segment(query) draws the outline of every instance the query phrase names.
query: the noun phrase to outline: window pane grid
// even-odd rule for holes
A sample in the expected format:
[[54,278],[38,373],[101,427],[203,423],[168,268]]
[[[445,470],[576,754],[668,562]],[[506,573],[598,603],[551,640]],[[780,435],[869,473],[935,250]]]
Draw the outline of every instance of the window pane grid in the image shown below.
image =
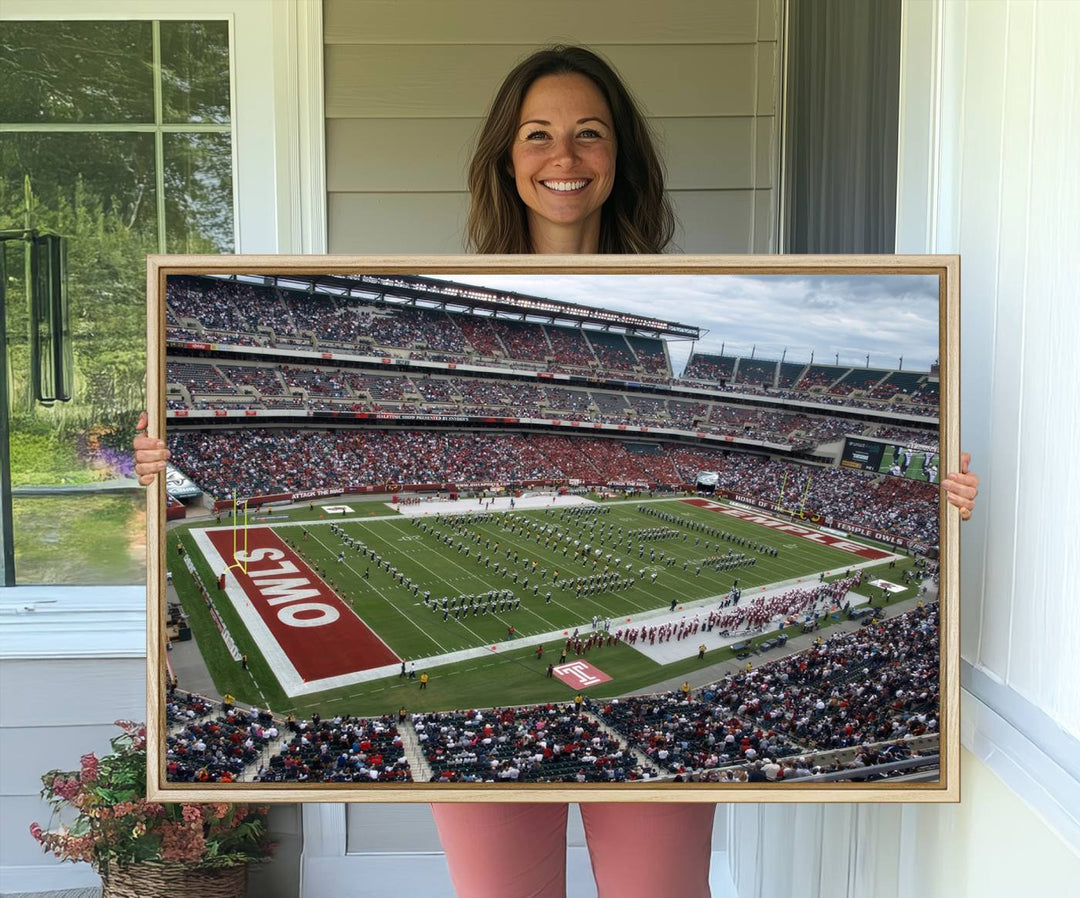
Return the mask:
[[[108,132],[153,133],[154,139],[156,190],[157,252],[184,251],[175,245],[186,241],[184,235],[172,240],[167,226],[175,217],[168,214],[168,199],[166,192],[165,134],[228,134],[232,138],[232,92],[228,61],[231,57],[231,35],[225,20],[192,21],[152,20],[150,24],[151,52],[150,65],[152,90],[153,122],[136,121],[58,122],[0,121],[0,133],[83,133]],[[219,121],[165,121],[165,98],[162,25],[172,30],[174,44],[185,45],[183,30],[198,31],[197,38],[223,41],[227,51],[226,64],[210,68],[222,81],[216,84],[190,79],[187,87],[214,96],[207,104],[209,117]],[[105,22],[46,23],[19,23],[34,26],[116,27],[139,23]],[[215,227],[217,252],[230,252],[235,246],[235,225],[230,221],[230,239],[226,245],[220,227]],[[16,64],[21,47],[0,45],[7,58],[0,61],[0,70]],[[174,106],[183,101],[183,96],[174,86],[171,93]],[[20,110],[18,103],[2,111],[10,115]],[[179,70],[178,57],[173,55],[173,70]],[[229,217],[233,218],[233,202],[228,202]],[[175,73],[173,81],[182,80]]]
[[[30,227],[68,237],[71,262],[69,278],[76,385],[73,401],[42,409],[27,397],[29,362],[26,326],[26,286],[21,264],[8,268],[5,326],[9,382],[13,482],[2,491],[12,509],[18,583],[136,583],[144,580],[144,493],[131,478],[130,441],[135,416],[144,403],[143,255],[147,252],[231,252],[235,244],[231,54],[232,36],[228,21],[137,21],[43,21],[5,24],[0,37],[0,80],[6,83],[0,109],[0,229]],[[33,195],[24,200],[23,179],[29,179]]]

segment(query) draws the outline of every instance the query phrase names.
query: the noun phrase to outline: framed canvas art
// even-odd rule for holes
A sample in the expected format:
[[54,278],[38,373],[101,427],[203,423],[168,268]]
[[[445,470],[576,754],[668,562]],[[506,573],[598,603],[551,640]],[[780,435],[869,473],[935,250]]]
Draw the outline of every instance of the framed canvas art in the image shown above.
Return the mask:
[[171,470],[149,494],[148,695],[150,798],[172,800],[287,801],[954,801],[959,799],[958,513],[944,502],[938,483],[958,466],[958,259],[954,257],[516,257],[151,256],[148,264],[150,433],[168,440]]

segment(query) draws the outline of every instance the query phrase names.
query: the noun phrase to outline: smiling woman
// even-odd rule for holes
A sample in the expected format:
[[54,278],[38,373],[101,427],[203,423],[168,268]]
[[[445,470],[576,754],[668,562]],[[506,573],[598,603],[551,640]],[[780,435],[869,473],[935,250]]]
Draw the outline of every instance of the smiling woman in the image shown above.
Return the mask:
[[507,76],[494,100],[483,125],[467,178],[471,199],[468,226],[469,247],[480,253],[660,253],[671,243],[675,219],[664,191],[664,175],[648,126],[636,102],[611,67],[597,55],[581,47],[555,47],[532,54]]
[[534,252],[580,253],[599,245],[602,208],[612,191],[617,150],[609,107],[597,86],[583,75],[566,74],[541,77],[529,88],[520,110],[521,123],[511,149],[511,168],[519,196],[527,208],[528,229]]

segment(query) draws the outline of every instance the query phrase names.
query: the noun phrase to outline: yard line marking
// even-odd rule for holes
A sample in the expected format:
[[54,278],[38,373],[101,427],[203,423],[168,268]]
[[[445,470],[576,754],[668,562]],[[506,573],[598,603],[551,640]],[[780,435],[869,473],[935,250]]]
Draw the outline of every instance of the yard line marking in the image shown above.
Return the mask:
[[[568,555],[566,560],[561,560],[555,555],[554,561],[548,561],[548,568],[558,569],[561,573],[576,573],[572,570],[567,572],[563,570],[568,564],[572,564],[577,568],[585,568],[586,572],[576,575],[582,577],[587,577],[593,575],[583,563],[576,559],[571,561]],[[525,542],[515,538],[516,534],[510,534],[503,530],[499,530],[500,546],[504,540],[512,546],[527,549],[530,553],[539,552],[544,552],[547,558],[554,557],[546,555],[546,550],[539,544],[535,550]],[[616,611],[604,605],[595,597],[581,597],[602,609],[610,616],[618,616],[626,613],[625,610]],[[612,597],[624,602],[640,612],[649,610],[649,606],[640,604],[624,595],[613,594]],[[557,604],[573,614],[583,613],[553,598],[552,604]]]
[[[379,587],[368,580],[368,583],[390,607],[404,618],[438,647],[440,651],[445,653],[447,649],[427,631],[418,624],[389,598],[383,592]],[[333,550],[312,533],[314,540],[327,551],[332,559],[334,556]],[[359,578],[361,577],[360,573],[347,561],[343,564]]]
[[[463,620],[455,619],[455,623],[474,636],[481,645],[489,644],[489,640],[463,622]],[[427,571],[438,580],[449,585],[449,581],[438,574],[422,562],[410,556],[411,560]],[[439,551],[438,555],[440,559],[448,561],[456,567],[468,574],[469,572],[460,565],[452,558]],[[392,545],[391,541],[381,534],[374,535],[387,545]],[[504,623],[504,618],[494,613],[490,613],[492,618]],[[473,579],[490,586],[490,581],[474,576]],[[366,522],[356,522],[362,525]],[[364,527],[369,532],[371,528]],[[467,618],[467,614],[463,617]]]

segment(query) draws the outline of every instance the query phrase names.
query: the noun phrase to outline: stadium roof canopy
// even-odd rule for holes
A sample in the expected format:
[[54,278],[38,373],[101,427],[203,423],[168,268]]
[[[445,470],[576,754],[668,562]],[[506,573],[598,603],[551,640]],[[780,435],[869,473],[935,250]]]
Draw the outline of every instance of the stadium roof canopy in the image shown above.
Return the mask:
[[287,289],[367,299],[392,305],[455,311],[513,320],[549,323],[616,331],[647,336],[700,340],[707,329],[654,318],[446,280],[407,275],[330,275],[282,274],[257,276],[229,275],[230,279],[267,284]]

